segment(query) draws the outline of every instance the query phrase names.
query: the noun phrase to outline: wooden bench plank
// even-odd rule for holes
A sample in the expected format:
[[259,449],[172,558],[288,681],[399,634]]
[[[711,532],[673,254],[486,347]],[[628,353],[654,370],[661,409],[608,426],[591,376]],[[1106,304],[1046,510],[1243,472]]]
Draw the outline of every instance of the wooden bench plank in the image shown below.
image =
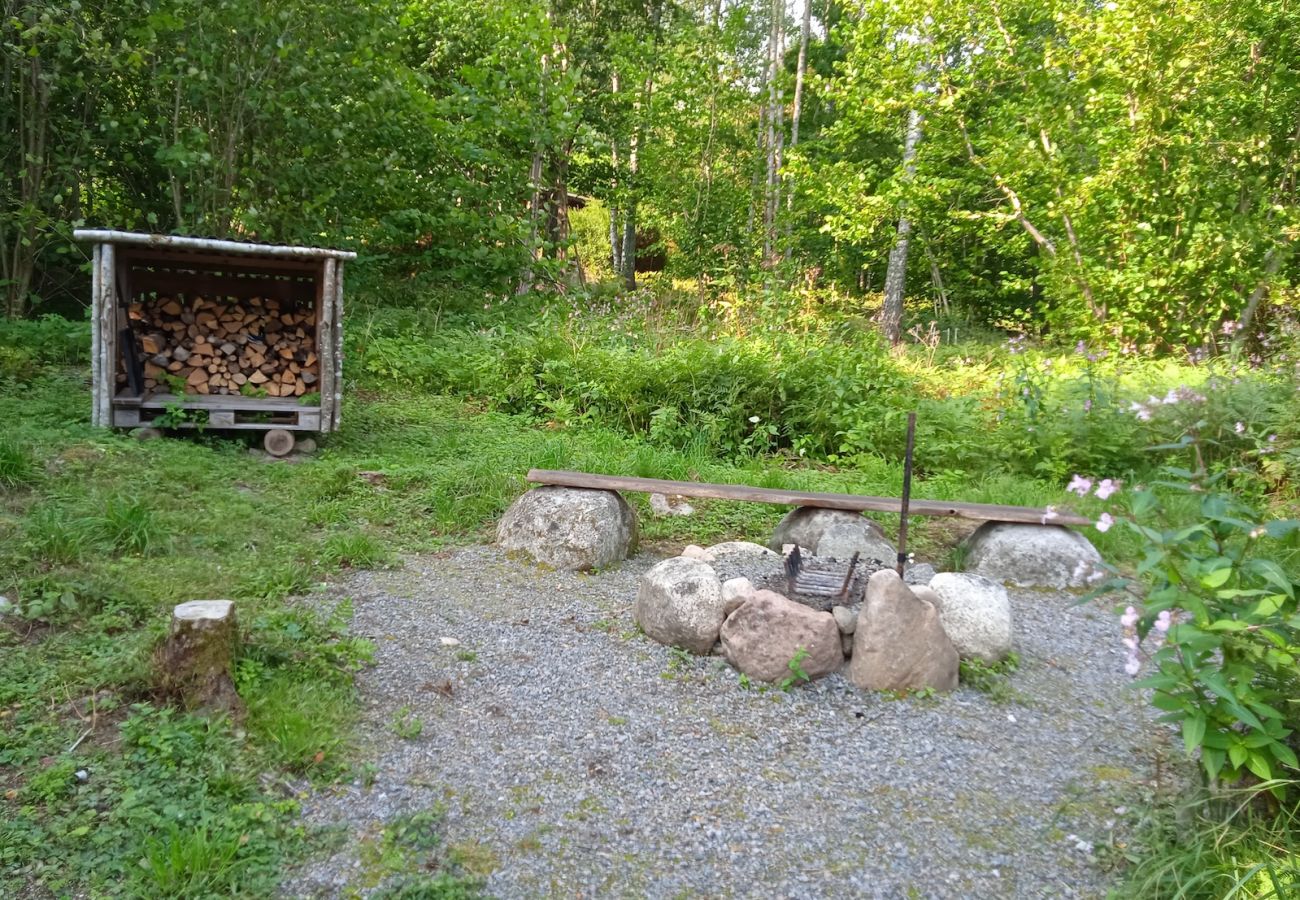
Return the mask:
[[[533,469],[525,476],[528,482],[547,485],[592,489],[672,494],[690,497],[744,501],[796,506],[808,506],[864,512],[901,513],[900,499],[848,494],[798,491],[696,482],[686,482],[626,476],[596,475],[581,472]],[[960,503],[912,498],[909,513],[917,515],[954,517],[980,521],[996,521],[1031,524],[1044,524],[1047,511],[1043,509],[994,504]],[[1091,519],[1059,511],[1048,523],[1063,525],[1091,525]]]

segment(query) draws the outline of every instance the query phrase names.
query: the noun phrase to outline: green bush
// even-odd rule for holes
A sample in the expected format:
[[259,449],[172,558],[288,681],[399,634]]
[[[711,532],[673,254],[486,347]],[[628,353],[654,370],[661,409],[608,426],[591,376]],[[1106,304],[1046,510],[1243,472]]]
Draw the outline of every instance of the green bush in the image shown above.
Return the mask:
[[[1133,492],[1129,501],[1130,515],[1117,520],[1144,540],[1143,559],[1134,578],[1115,577],[1104,589],[1127,592],[1131,600],[1123,617],[1129,674],[1137,674],[1147,656],[1151,673],[1136,685],[1152,691],[1152,703],[1180,728],[1187,754],[1197,756],[1209,784],[1237,784],[1249,778],[1270,786],[1280,797],[1300,769],[1296,751],[1300,743],[1300,615],[1296,580],[1276,559],[1294,553],[1300,520],[1270,520],[1223,490],[1224,475],[1170,467],[1157,485]],[[1169,494],[1195,497],[1198,513],[1192,521],[1166,516],[1164,498]]]
[[57,316],[49,315],[33,320],[0,320],[0,383],[7,379],[19,382],[26,382],[46,370],[82,365],[88,362],[90,346],[90,330],[88,322],[76,322]]

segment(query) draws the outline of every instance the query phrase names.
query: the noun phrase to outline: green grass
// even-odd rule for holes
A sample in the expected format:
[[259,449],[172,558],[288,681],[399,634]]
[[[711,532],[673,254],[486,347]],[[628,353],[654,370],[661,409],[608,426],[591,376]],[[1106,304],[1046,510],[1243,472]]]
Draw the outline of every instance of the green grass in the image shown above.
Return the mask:
[[34,468],[31,457],[25,449],[9,437],[0,437],[0,489],[13,489],[28,483],[34,478]]
[[[145,442],[89,426],[82,328],[49,321],[13,332],[42,339],[5,357],[21,361],[0,373],[0,591],[22,615],[0,624],[0,896],[38,883],[61,895],[216,896],[272,893],[285,865],[305,851],[295,803],[266,785],[264,775],[331,781],[351,771],[356,715],[353,675],[374,649],[346,635],[347,606],[316,613],[291,599],[350,569],[391,565],[402,555],[490,537],[492,528],[534,467],[892,496],[901,491],[899,404],[925,402],[914,497],[1071,508],[1092,515],[1104,505],[1064,493],[1063,460],[1049,455],[1077,440],[1067,428],[1025,446],[1025,468],[1009,469],[998,461],[1017,457],[1020,422],[992,426],[991,384],[1008,360],[994,352],[944,353],[942,366],[926,367],[907,357],[858,363],[869,346],[832,348],[826,359],[848,367],[835,385],[812,392],[799,414],[822,429],[815,446],[834,447],[840,437],[851,452],[799,459],[797,434],[782,433],[783,454],[767,456],[747,407],[774,392],[762,334],[737,339],[735,360],[718,348],[685,347],[649,360],[687,333],[605,334],[599,322],[570,333],[513,339],[508,321],[433,335],[411,311],[393,311],[378,325],[361,314],[348,334],[354,353],[341,432],[324,438],[319,453],[293,465],[254,458],[243,442],[204,435]],[[203,598],[235,599],[243,637],[234,677],[248,714],[240,724],[205,720],[157,706],[150,659],[174,603]],[[477,856],[458,869],[453,853],[411,845],[437,824],[433,818],[391,827],[375,844],[378,895],[393,897],[473,897],[489,862]],[[692,517],[654,517],[644,495],[629,495],[640,515],[644,542],[669,547],[737,538],[765,542],[785,508],[699,499]],[[909,549],[942,565],[971,523],[923,518],[912,522]],[[1109,559],[1132,560],[1136,540],[1125,528],[1087,535]],[[1130,458],[1142,433],[1118,418],[1109,455]],[[414,369],[458,392],[451,397],[395,386]],[[1006,692],[1005,672],[971,670],[963,677],[997,696]],[[664,382],[646,385],[664,397],[654,409],[619,380],[631,375]],[[1125,385],[1176,383],[1188,370],[1151,368]],[[410,714],[392,722],[394,732],[415,740],[424,724]],[[716,382],[700,382],[696,364],[719,364]],[[1231,400],[1215,414],[1229,424],[1240,413]],[[414,331],[395,330],[392,320],[409,313]],[[412,875],[434,852],[440,869]],[[887,532],[897,529],[897,516],[879,516]]]
[[1114,894],[1117,900],[1289,900],[1300,898],[1300,811],[1293,808],[1264,810],[1264,798],[1251,791],[1234,791],[1208,803],[1201,799],[1182,806],[1160,805],[1149,811],[1137,833],[1138,846],[1126,849],[1131,862],[1124,881]]

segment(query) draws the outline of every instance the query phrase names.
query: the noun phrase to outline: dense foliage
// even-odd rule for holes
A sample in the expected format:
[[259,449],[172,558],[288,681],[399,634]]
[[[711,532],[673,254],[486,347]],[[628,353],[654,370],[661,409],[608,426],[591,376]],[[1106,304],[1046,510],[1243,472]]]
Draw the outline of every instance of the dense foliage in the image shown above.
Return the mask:
[[5,96],[0,100],[0,278],[9,315],[85,295],[68,229],[75,223],[362,246],[365,261],[399,271],[430,265],[454,281],[507,288],[616,275],[631,287],[638,268],[665,266],[710,305],[727,304],[761,284],[774,304],[795,305],[802,287],[870,309],[889,275],[917,304],[978,321],[1139,348],[1218,347],[1293,296],[1300,123],[1299,17],[1288,3],[980,0],[812,4],[801,28],[803,7],[770,0],[648,0],[644,2],[383,0],[355,7],[322,0],[63,2],[6,0],[0,27]]

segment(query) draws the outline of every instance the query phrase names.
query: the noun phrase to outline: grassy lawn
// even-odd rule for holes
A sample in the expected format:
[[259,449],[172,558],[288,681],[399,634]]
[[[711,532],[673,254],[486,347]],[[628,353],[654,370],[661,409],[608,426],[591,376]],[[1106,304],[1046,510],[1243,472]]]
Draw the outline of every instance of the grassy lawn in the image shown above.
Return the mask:
[[[192,897],[271,893],[286,863],[305,852],[292,783],[360,778],[355,758],[353,674],[373,649],[346,636],[347,604],[326,616],[292,600],[348,569],[393,565],[401,555],[490,537],[498,516],[526,486],[522,476],[531,467],[898,496],[902,473],[894,448],[813,463],[793,450],[712,445],[693,420],[716,430],[728,415],[741,427],[766,374],[757,343],[737,365],[725,346],[638,361],[661,406],[633,410],[634,395],[619,401],[619,339],[565,334],[543,347],[499,324],[441,334],[441,341],[359,314],[350,336],[351,375],[341,433],[325,436],[315,455],[271,462],[241,441],[201,433],[150,441],[89,427],[89,393],[80,351],[0,349],[0,593],[11,606],[0,622],[0,896],[38,883],[56,892]],[[1095,514],[1101,505],[1065,493],[1057,458],[1039,475],[980,458],[981,442],[997,443],[1000,458],[1015,452],[1013,431],[1033,426],[994,419],[974,393],[996,383],[997,360],[956,356],[933,364],[906,357],[895,364],[928,405],[915,497],[1072,508]],[[233,722],[188,716],[157,691],[151,658],[175,603],[204,598],[235,599],[243,636],[234,676],[248,713]],[[654,518],[643,495],[630,495],[641,516],[643,542],[665,549],[732,538],[764,541],[785,509],[702,499],[691,518]],[[941,567],[955,562],[954,547],[972,524],[919,518],[912,523],[910,549]],[[695,419],[684,414],[712,398],[695,365],[736,365],[727,403]],[[911,402],[868,390],[888,363],[853,370],[849,394],[866,404]],[[1131,560],[1136,549],[1129,531],[1088,534],[1110,560]],[[449,861],[422,896],[451,896],[474,885]],[[878,433],[891,406],[850,408]],[[1125,432],[1108,452],[1116,459],[1133,457],[1136,438]],[[834,413],[835,384],[808,395]],[[1132,426],[1117,393],[1107,414]],[[1073,394],[1054,400],[1082,419]],[[1055,387],[1026,382],[1050,402]],[[1178,369],[1159,378],[1173,384],[1188,373]],[[945,465],[926,464],[926,454],[942,453]],[[1238,413],[1226,405],[1219,417],[1229,424]],[[886,530],[897,529],[896,517],[880,516]],[[427,365],[428,379],[405,377]],[[627,415],[604,413],[622,402]],[[444,378],[447,396],[429,383]]]
[[[371,649],[342,635],[347,609],[326,620],[289,601],[346,568],[388,565],[400,554],[489,537],[497,516],[522,489],[528,467],[569,468],[668,478],[728,481],[765,486],[895,494],[901,478],[895,465],[834,471],[758,458],[735,463],[655,446],[600,427],[549,428],[449,398],[359,388],[346,405],[343,432],[326,438],[318,454],[293,462],[268,462],[249,453],[246,444],[205,434],[146,441],[88,427],[88,387],[75,368],[0,390],[0,421],[15,423],[0,443],[6,482],[0,498],[0,593],[24,615],[7,615],[0,633],[0,893],[37,881],[57,890],[194,895],[270,891],[283,862],[302,846],[292,798],[277,786],[289,777],[350,778],[351,674]],[[175,711],[154,690],[150,655],[176,602],[212,597],[234,598],[245,637],[235,676],[249,713],[242,723],[210,722]],[[655,519],[638,495],[646,542],[679,545],[734,537],[763,540],[784,510],[751,504],[700,501],[696,517]],[[988,477],[960,484],[937,479],[918,484],[919,495],[1036,504],[1061,501],[1060,489],[1024,479]],[[919,523],[914,544],[922,555],[945,556],[953,535],[949,522]]]

